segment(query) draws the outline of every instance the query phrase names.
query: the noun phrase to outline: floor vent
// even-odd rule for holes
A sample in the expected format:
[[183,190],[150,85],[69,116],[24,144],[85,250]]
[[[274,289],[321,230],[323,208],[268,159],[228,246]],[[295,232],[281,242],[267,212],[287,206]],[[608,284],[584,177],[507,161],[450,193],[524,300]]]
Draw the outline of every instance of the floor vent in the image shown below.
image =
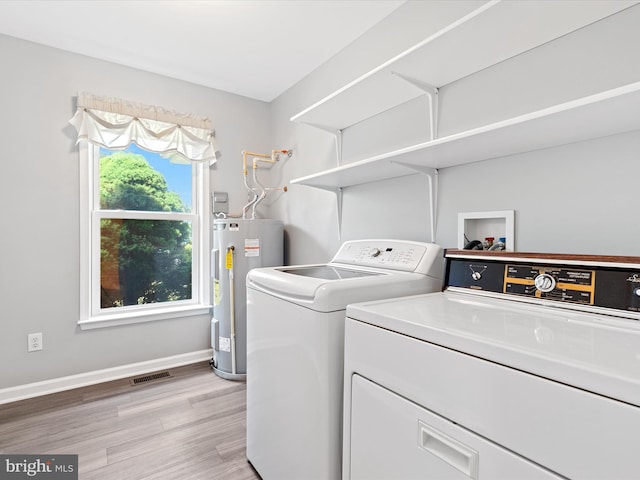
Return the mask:
[[132,385],[137,385],[148,382],[165,378],[171,377],[170,373],[167,371],[164,372],[156,373],[140,377],[134,378],[130,381]]

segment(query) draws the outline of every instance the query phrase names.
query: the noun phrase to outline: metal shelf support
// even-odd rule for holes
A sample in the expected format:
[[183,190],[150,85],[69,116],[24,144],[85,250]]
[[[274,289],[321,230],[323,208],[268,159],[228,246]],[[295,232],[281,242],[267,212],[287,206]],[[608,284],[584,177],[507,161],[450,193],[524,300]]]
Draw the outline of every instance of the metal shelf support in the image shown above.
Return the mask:
[[437,202],[438,180],[438,171],[437,169],[399,162],[392,162],[427,176],[428,180],[430,203],[430,221],[431,239],[432,243],[436,243],[437,219],[436,217],[437,213]]
[[337,129],[311,123],[303,122],[302,123],[329,133],[334,137],[335,142],[337,165],[338,167],[342,166],[342,137],[343,129]]
[[335,194],[337,211],[337,219],[338,235],[338,239],[341,240],[342,215],[343,195],[343,187],[316,186],[313,187],[319,189],[331,192]]
[[437,138],[437,134],[439,97],[438,98],[439,89],[436,87],[414,79],[396,72],[390,72],[395,76],[423,91],[428,97],[429,102],[430,140],[434,140]]

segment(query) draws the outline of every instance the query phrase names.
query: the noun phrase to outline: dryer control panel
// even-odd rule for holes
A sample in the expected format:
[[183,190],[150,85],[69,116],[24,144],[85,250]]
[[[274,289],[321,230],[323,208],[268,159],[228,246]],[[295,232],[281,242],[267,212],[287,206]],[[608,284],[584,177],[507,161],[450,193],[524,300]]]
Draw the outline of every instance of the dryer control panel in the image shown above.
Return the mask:
[[545,257],[540,254],[515,254],[511,252],[495,252],[472,254],[447,251],[447,259],[446,288],[452,287],[469,291],[532,301],[547,301],[557,302],[562,305],[571,305],[612,309],[611,314],[624,316],[624,312],[640,312],[640,258],[632,257],[601,257],[572,255],[568,256],[556,255]]
[[439,278],[443,278],[444,263],[443,250],[440,246],[428,243],[394,240],[359,240],[345,242],[330,263],[366,267],[421,273]]

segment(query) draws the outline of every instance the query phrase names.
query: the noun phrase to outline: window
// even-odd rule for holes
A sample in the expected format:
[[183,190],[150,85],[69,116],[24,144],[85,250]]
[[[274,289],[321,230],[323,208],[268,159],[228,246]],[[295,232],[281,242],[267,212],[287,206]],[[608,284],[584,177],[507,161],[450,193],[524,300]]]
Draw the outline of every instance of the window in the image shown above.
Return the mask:
[[112,148],[97,141],[80,143],[81,205],[81,316],[79,324],[85,329],[209,313],[208,275],[209,226],[208,215],[208,163],[188,160],[174,150],[158,153],[140,147],[134,142],[124,147]]

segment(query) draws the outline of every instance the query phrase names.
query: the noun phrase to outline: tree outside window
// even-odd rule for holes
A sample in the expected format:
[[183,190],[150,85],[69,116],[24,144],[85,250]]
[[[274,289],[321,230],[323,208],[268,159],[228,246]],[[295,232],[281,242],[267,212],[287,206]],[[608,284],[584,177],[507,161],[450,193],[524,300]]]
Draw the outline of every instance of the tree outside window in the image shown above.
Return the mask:
[[[123,151],[100,149],[99,168],[99,210],[114,212],[120,211],[139,212],[141,218],[101,218],[100,223],[100,308],[107,308],[192,299],[192,249],[193,243],[191,222],[178,220],[145,218],[144,212],[163,212],[184,213],[191,212],[192,195],[191,182],[191,164],[173,164],[159,155],[144,151],[134,145]],[[182,191],[184,200],[178,192],[172,190],[169,182]],[[165,172],[157,170],[152,163]]]

